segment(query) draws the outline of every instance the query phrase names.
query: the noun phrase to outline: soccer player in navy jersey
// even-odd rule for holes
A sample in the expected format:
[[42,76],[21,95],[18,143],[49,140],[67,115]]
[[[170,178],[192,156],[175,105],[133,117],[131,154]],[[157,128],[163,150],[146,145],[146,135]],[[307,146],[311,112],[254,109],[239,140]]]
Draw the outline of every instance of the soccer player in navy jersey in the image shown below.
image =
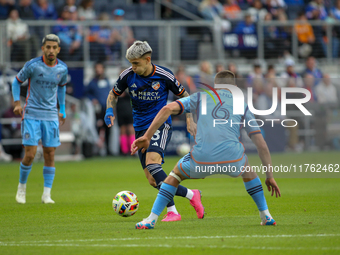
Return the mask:
[[[107,108],[105,118],[105,122],[110,128],[114,123],[115,116],[112,109],[116,107],[117,98],[128,88],[132,103],[135,134],[136,138],[143,136],[156,115],[167,103],[169,90],[181,98],[189,96],[182,85],[176,79],[172,72],[166,68],[152,63],[151,60],[152,49],[147,42],[135,41],[131,47],[126,51],[126,57],[132,66],[122,72],[113,88],[110,92],[107,99]],[[149,148],[144,152],[138,151],[140,161],[150,185],[158,189],[167,176],[163,169],[161,164],[164,163],[164,153],[167,145],[170,140],[172,132],[170,116],[154,133]],[[200,219],[204,217],[204,208],[201,202],[201,192],[198,190],[191,190],[179,185],[176,195],[188,198],[191,205],[195,208],[197,215]],[[176,209],[172,198],[167,205],[167,213],[163,221],[177,221],[181,220],[181,216]],[[196,126],[192,120],[191,114],[187,114],[187,127],[189,132],[194,135]]]
[[[59,133],[59,123],[64,124],[66,116],[65,109],[65,97],[68,69],[66,64],[56,57],[60,51],[60,41],[59,37],[53,34],[47,34],[42,41],[42,47],[43,55],[27,62],[17,75],[12,84],[12,93],[15,105],[14,113],[22,116],[21,132],[22,134],[22,143],[25,149],[24,157],[20,165],[20,175],[18,188],[16,196],[16,201],[22,204],[26,204],[26,185],[27,179],[32,168],[32,164],[36,153],[39,140],[41,139],[43,147],[44,165],[43,169],[44,187],[42,198],[42,203],[55,203],[51,198],[51,190],[55,174],[55,169],[54,156],[56,147],[60,146]],[[20,85],[28,79],[28,89],[24,109],[20,103]],[[58,98],[60,109],[58,114],[57,102]]]
[[[248,106],[244,102],[244,115],[237,115],[233,114],[233,96],[231,91],[220,85],[235,85],[235,77],[233,73],[226,70],[218,73],[215,78],[215,83],[216,95],[220,101],[216,105],[215,98],[207,97],[208,93],[204,92],[195,93],[189,97],[182,98],[165,106],[159,112],[143,136],[134,141],[131,149],[133,154],[138,150],[145,151],[148,147],[153,134],[171,114],[179,114],[191,112],[197,112],[197,127],[196,142],[191,151],[181,159],[177,163],[172,171],[161,186],[149,217],[136,224],[136,229],[153,229],[157,221],[158,217],[166,205],[173,197],[180,182],[185,179],[204,178],[212,174],[219,174],[224,173],[232,177],[242,176],[245,187],[249,195],[252,197],[258,208],[261,220],[261,225],[277,225],[269,212],[260,179],[250,166],[246,155],[244,145],[239,141],[241,128],[245,128],[246,132],[256,146],[263,165],[267,168],[266,175],[267,178],[265,182],[269,191],[272,191],[272,195],[280,196],[280,190],[273,177],[270,152],[252,113],[248,110]],[[219,124],[215,124],[217,119]],[[208,171],[212,169],[215,171]]]

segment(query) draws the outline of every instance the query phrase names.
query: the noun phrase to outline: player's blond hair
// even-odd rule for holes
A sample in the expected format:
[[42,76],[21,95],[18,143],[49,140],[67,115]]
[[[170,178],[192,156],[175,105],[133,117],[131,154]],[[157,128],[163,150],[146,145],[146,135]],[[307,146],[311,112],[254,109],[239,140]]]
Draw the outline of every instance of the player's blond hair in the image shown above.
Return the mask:
[[140,41],[135,41],[127,50],[126,55],[126,59],[130,60],[135,59],[141,58],[142,57],[146,54],[150,54],[152,53],[152,49],[149,44],[145,41],[144,42]]
[[58,43],[59,46],[60,44],[60,40],[58,36],[54,34],[49,34],[47,35],[43,38],[42,43],[44,45],[46,41],[53,41]]

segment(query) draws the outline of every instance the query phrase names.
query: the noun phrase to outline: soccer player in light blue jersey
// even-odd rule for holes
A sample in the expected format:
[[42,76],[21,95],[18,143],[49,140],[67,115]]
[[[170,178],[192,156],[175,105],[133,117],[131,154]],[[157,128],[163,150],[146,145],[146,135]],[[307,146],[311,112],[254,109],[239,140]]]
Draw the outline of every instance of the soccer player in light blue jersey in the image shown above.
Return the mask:
[[[55,167],[54,156],[56,147],[60,146],[59,133],[59,121],[62,126],[66,119],[65,104],[65,97],[68,69],[66,64],[56,57],[60,51],[60,38],[52,33],[44,37],[42,41],[42,47],[43,55],[28,61],[20,71],[12,83],[12,93],[15,105],[14,113],[22,116],[22,123],[21,127],[22,141],[25,151],[24,157],[20,165],[20,172],[19,183],[16,197],[16,201],[21,204],[26,204],[26,185],[27,179],[32,168],[32,164],[36,153],[39,140],[42,140],[44,161],[43,173],[44,181],[44,189],[42,199],[42,203],[55,203],[51,198],[51,190],[55,174]],[[24,109],[20,103],[20,85],[28,79],[28,89]],[[58,114],[57,99],[59,101],[60,111]]]
[[[256,146],[263,165],[270,169],[271,164],[271,158],[270,153],[252,113],[248,109],[247,104],[244,104],[244,115],[233,115],[233,96],[229,90],[223,89],[216,89],[220,100],[216,105],[214,99],[208,96],[208,93],[196,93],[187,98],[183,98],[171,103],[164,107],[159,112],[146,132],[143,136],[134,141],[131,148],[133,155],[138,149],[144,151],[149,145],[151,139],[154,133],[171,114],[178,114],[190,112],[197,112],[197,133],[195,139],[195,144],[192,150],[180,160],[166,179],[161,186],[149,217],[136,224],[136,229],[153,229],[160,214],[166,205],[173,197],[181,180],[196,178],[203,178],[211,174],[218,173],[225,173],[233,177],[242,176],[246,190],[253,199],[257,206],[260,214],[261,221],[261,225],[276,225],[275,221],[270,214],[268,209],[261,182],[259,178],[249,165],[243,144],[239,141],[240,133],[240,129],[244,128]],[[229,71],[221,71],[216,75],[214,84],[228,84],[235,85],[235,78],[233,73]],[[272,171],[266,171],[266,182],[269,191],[275,192],[276,197],[281,196],[279,188],[273,177]],[[205,108],[201,106],[204,104]]]
[[[166,105],[169,91],[182,98],[190,95],[178,81],[170,70],[166,68],[152,63],[151,60],[152,49],[147,42],[135,41],[133,45],[127,50],[126,57],[132,66],[122,72],[113,88],[110,92],[107,99],[107,108],[105,118],[105,122],[110,128],[114,123],[115,116],[113,110],[116,106],[117,98],[128,88],[132,104],[133,123],[136,138],[140,137],[144,134],[154,118],[164,105]],[[146,151],[138,153],[142,167],[150,185],[158,189],[167,176],[162,167],[165,151],[172,135],[171,118],[169,116],[153,134],[152,141]],[[180,185],[179,184],[176,194],[178,196],[186,197],[195,209],[198,218],[202,219],[204,216],[204,208],[201,202],[201,194],[199,190],[192,190]],[[177,210],[172,198],[167,205],[167,213],[162,221],[177,221],[181,220],[181,216]],[[194,134],[196,125],[194,124],[190,113],[187,113],[187,121],[188,131]]]

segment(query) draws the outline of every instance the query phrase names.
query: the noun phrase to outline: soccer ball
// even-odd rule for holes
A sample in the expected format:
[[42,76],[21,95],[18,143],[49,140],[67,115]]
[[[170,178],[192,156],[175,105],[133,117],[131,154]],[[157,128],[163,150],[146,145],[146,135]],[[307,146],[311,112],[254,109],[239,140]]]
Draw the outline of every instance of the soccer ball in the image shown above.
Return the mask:
[[133,192],[129,191],[121,191],[115,196],[112,203],[113,209],[117,214],[123,217],[128,217],[134,215],[137,211],[139,207],[139,202],[137,197]]
[[180,145],[176,148],[176,151],[179,156],[183,156],[189,153],[190,151],[190,144],[186,143],[184,143]]

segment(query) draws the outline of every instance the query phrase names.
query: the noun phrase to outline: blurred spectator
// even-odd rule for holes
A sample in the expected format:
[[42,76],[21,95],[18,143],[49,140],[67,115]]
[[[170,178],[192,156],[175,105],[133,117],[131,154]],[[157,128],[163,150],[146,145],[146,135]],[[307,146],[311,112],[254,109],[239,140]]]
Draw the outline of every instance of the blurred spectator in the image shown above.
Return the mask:
[[176,74],[175,75],[176,79],[182,84],[186,91],[190,94],[195,93],[197,89],[191,76],[189,76],[186,72],[185,66],[181,65],[180,65],[177,70]]
[[220,63],[217,63],[215,66],[215,74],[216,74],[221,71],[224,71],[225,69],[225,68],[224,64]]
[[122,25],[121,23],[124,19],[125,11],[121,9],[117,9],[113,11],[113,18],[115,26],[114,26],[112,34],[113,40],[113,44],[111,48],[115,55],[114,59],[120,58],[121,56],[121,46],[123,41],[127,42],[127,47],[128,47],[133,44],[134,40],[135,42],[133,31],[130,26]]
[[298,16],[297,21],[294,26],[294,29],[296,33],[300,47],[299,45],[299,53],[301,57],[306,57],[310,55],[312,51],[312,46],[315,42],[315,38],[312,26],[309,23],[304,13],[300,13]]
[[[173,18],[174,12],[172,9],[164,5],[161,5],[161,18],[164,19],[169,19]],[[166,2],[170,2],[171,4],[172,0],[166,0]]]
[[10,13],[9,17],[7,20],[7,35],[9,40],[9,44],[11,47],[11,61],[25,61],[32,58],[32,48],[33,46],[28,27],[28,25],[19,18],[19,14],[17,10],[13,9]]
[[324,20],[328,17],[326,9],[324,5],[324,1],[322,0],[313,0],[307,5],[306,10],[306,17],[311,20]]
[[242,14],[241,10],[236,0],[225,0],[225,3],[223,7],[224,9],[224,16],[225,18],[230,20],[240,18]]
[[[81,28],[77,25],[69,25],[59,24],[53,28],[54,33],[58,35],[61,41],[61,50],[59,54],[60,59],[67,61],[81,61],[83,56],[82,47],[82,32]],[[78,21],[77,8],[74,6],[68,7],[67,5],[65,8],[65,12],[63,15],[64,18],[68,19],[68,21]]]
[[213,20],[217,18],[221,18],[223,15],[224,10],[222,4],[217,0],[203,0],[200,5],[199,8],[199,10],[202,16],[205,20]]
[[304,88],[308,90],[311,94],[311,98],[309,102],[315,102],[315,94],[314,92],[315,80],[314,76],[312,74],[306,73],[304,77]]
[[[307,5],[306,10],[306,17],[310,20],[325,20],[328,16],[323,0],[313,0]],[[326,56],[326,46],[323,37],[324,33],[324,29],[322,26],[316,25],[318,26],[313,26],[315,38],[315,42],[313,46],[313,56],[322,58],[322,57]]]
[[266,0],[265,3],[264,7],[266,8],[268,12],[272,14],[274,20],[275,18],[275,21],[278,17],[280,13],[284,13],[284,9],[286,8],[286,5],[284,0]]
[[65,8],[66,7],[76,6],[76,0],[64,0],[64,3],[58,5],[58,16],[61,17],[61,15]]
[[[2,125],[2,131],[1,129],[2,137],[2,138],[9,139],[20,139],[21,137],[21,123],[19,122],[14,121],[10,124],[8,124]],[[4,146],[6,150],[10,155],[1,155],[3,151],[0,144],[0,162],[2,156],[6,158],[10,161],[9,159],[14,158],[20,158],[22,153],[22,148],[23,148],[21,144],[15,144],[13,145],[8,145]],[[13,109],[14,111],[14,102],[12,99],[11,106],[10,108],[9,108],[3,113],[2,118],[18,118],[18,116],[14,114]]]
[[[288,35],[284,30],[282,27],[270,26],[265,26],[264,29],[264,38],[265,58],[277,58],[282,56],[283,55],[283,51],[288,48],[289,44]],[[272,21],[272,15],[269,13],[267,13],[264,20],[268,22]]]
[[95,20],[96,18],[96,13],[93,7],[94,3],[94,1],[92,0],[82,0],[78,8],[78,15],[80,20]]
[[[107,24],[108,25],[99,26],[95,26],[91,27],[91,31],[89,39],[90,43],[90,59],[93,61],[103,61],[110,60],[111,57],[112,59],[112,47],[114,43],[114,36],[113,29]],[[98,20],[101,21],[107,21],[107,23],[110,19],[110,16],[106,13],[102,13],[101,15],[100,13]]]
[[100,137],[104,137],[106,146],[107,154],[110,154],[109,149],[109,138],[110,132],[109,128],[105,125],[104,120],[106,109],[106,100],[107,96],[112,88],[108,79],[105,74],[105,67],[103,63],[97,62],[94,68],[95,76],[85,88],[84,96],[89,98],[92,102],[96,113],[96,126]]
[[50,19],[51,20],[56,20],[58,16],[57,17],[57,13],[53,4],[49,3],[48,0],[37,0],[36,3],[33,3],[32,6],[34,14],[36,19],[46,20]]
[[336,87],[332,84],[329,74],[324,74],[323,76],[323,80],[316,86],[315,91],[316,96],[318,103],[323,104],[333,104],[338,103],[337,91]]
[[[263,88],[263,93],[262,93],[257,97],[256,104],[256,109],[259,110],[267,110],[271,108],[273,104],[273,88],[275,87],[272,83],[268,82]],[[279,101],[279,96],[278,98],[279,93],[277,93],[277,101],[278,103],[276,109],[272,114],[264,116],[267,118],[267,117],[271,117],[276,119],[280,119],[284,118],[281,115],[281,105]]]
[[264,8],[262,3],[261,0],[254,0],[253,3],[252,7],[248,9],[248,13],[250,14],[253,22],[256,22],[260,20],[264,20],[266,13],[267,15],[267,10]]
[[[125,156],[130,154],[131,145],[135,139],[135,134],[133,126],[133,121],[132,110],[131,101],[129,93],[127,88],[122,94],[119,98],[117,104],[117,109],[116,107],[118,125],[120,129],[120,145],[121,153]],[[122,71],[126,70],[125,69],[125,68],[121,70]]]
[[16,2],[12,0],[0,0],[0,20],[4,20],[8,18],[10,11],[14,9],[15,8],[14,4]]
[[240,21],[236,26],[233,31],[234,33],[239,34],[256,34],[256,27],[252,19],[252,17],[249,13],[245,15],[244,21]]
[[19,15],[22,20],[34,20],[35,18],[35,17],[32,5],[32,0],[20,0],[17,8],[19,12]]
[[270,64],[267,66],[267,73],[265,74],[265,78],[268,79],[276,78],[276,73],[274,65]]
[[255,63],[253,66],[253,72],[250,73],[247,78],[247,87],[252,87],[253,89],[253,101],[256,102],[257,98],[263,91],[263,87],[265,83],[265,80],[264,75],[262,71],[261,64],[257,62],[255,62]]
[[202,87],[201,83],[207,84],[211,86],[212,84],[213,86],[213,68],[210,62],[208,61],[202,61],[200,64],[200,69],[199,74],[193,76],[193,80],[195,84],[196,87]]
[[285,0],[285,2],[287,6],[287,10],[286,12],[288,16],[289,20],[293,20],[297,18],[298,14],[299,13],[304,10],[304,6],[305,6],[304,0]]
[[301,76],[295,72],[294,68],[295,64],[295,61],[291,59],[286,59],[285,62],[286,70],[282,73],[281,74],[278,80],[278,85],[281,87],[285,87],[287,84],[289,79],[291,81],[294,80],[295,82],[295,86],[298,87],[303,87],[303,80]]
[[228,64],[227,69],[228,70],[234,73],[235,75],[236,83],[239,88],[243,90],[247,89],[246,88],[246,84],[245,80],[242,76],[242,75],[239,74],[237,67],[235,63],[232,62]]
[[314,57],[310,56],[311,57],[308,57],[305,63],[306,67],[306,68],[304,72],[306,74],[311,74],[314,78],[314,85],[317,85],[321,80],[323,76],[323,75],[320,69],[317,68],[316,63],[316,59]]

